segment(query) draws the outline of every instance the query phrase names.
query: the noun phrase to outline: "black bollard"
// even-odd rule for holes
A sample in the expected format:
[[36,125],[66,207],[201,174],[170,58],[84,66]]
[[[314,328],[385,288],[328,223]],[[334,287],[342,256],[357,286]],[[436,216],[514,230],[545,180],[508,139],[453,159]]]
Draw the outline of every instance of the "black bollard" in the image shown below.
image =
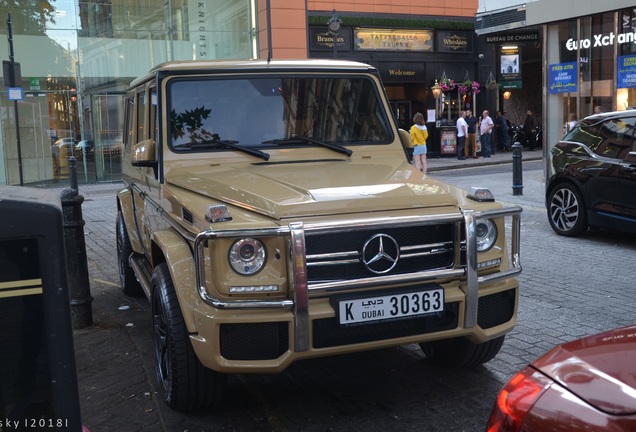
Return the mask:
[[523,195],[522,165],[522,150],[523,146],[519,142],[515,142],[512,146],[513,154],[512,156],[513,160],[513,183],[512,187],[513,191],[513,195]]
[[66,250],[66,256],[72,324],[74,329],[81,329],[93,324],[93,320],[91,303],[93,299],[90,293],[90,289],[84,232],[84,223],[81,207],[84,199],[78,192],[76,159],[73,155],[69,159],[69,168],[71,188],[63,190],[60,196],[63,209],[64,235]]

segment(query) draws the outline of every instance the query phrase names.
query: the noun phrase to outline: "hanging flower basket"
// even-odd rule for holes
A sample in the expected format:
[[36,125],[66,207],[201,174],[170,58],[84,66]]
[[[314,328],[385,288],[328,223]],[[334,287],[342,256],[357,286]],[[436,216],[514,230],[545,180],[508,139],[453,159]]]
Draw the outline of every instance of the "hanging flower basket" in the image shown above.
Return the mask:
[[486,86],[487,90],[498,90],[500,86],[496,81],[493,81],[489,83],[486,83]]
[[443,93],[448,93],[452,91],[456,88],[456,83],[451,79],[449,79],[444,77],[440,80],[439,85],[441,89]]
[[480,85],[477,81],[473,81],[469,80],[457,85],[457,87],[460,94],[469,93],[477,94],[480,93]]
[[498,90],[499,88],[499,83],[497,83],[493,76],[492,72],[490,72],[487,80],[485,85],[488,90]]

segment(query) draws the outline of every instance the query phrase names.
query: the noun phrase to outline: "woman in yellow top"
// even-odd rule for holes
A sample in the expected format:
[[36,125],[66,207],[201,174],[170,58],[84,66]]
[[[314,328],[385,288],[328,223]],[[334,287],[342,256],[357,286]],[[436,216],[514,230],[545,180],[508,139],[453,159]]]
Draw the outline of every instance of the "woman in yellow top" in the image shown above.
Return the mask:
[[426,156],[427,150],[426,141],[428,137],[428,132],[424,121],[424,117],[422,113],[418,112],[413,116],[413,125],[410,130],[410,135],[413,146],[413,156],[416,168],[426,174],[427,170]]

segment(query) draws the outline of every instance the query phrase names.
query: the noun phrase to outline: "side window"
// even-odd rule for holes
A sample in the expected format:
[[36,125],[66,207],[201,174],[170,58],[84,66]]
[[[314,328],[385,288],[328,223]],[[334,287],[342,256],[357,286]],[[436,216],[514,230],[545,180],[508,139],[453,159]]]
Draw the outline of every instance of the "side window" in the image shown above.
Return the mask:
[[632,147],[634,135],[635,118],[625,117],[627,118],[613,119],[605,121],[600,129],[599,134],[602,140],[597,148],[592,150],[600,156],[618,159],[625,159]]
[[158,138],[159,132],[158,134],[159,123],[158,119],[157,98],[156,88],[151,88],[150,92],[151,98],[150,111],[149,122],[150,138],[156,143],[158,143]]
[[134,105],[134,97],[127,97],[125,100],[125,124],[124,129],[125,133],[124,138],[124,144],[126,148],[130,148],[133,138],[133,129],[135,108]]
[[[599,137],[599,132],[601,125],[600,123],[587,123],[585,120],[570,131],[566,135],[563,140],[582,144],[584,145],[593,151],[597,148],[602,141],[602,137]],[[586,150],[579,146],[576,146],[571,150],[582,155],[587,155]]]
[[145,92],[143,91],[138,93],[137,114],[137,142],[142,141],[147,138],[144,132],[146,121],[146,101]]

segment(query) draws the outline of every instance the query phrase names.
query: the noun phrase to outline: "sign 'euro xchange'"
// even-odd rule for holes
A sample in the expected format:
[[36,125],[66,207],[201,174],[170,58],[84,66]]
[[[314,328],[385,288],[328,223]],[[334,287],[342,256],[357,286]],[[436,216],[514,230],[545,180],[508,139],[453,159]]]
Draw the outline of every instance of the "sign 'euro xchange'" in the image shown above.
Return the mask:
[[611,31],[608,35],[600,34],[593,35],[593,40],[588,38],[584,39],[576,40],[573,38],[568,39],[566,43],[566,48],[570,51],[575,51],[578,49],[587,49],[593,47],[612,46],[615,40],[619,45],[625,43],[636,42],[636,32],[623,33],[616,35]]

